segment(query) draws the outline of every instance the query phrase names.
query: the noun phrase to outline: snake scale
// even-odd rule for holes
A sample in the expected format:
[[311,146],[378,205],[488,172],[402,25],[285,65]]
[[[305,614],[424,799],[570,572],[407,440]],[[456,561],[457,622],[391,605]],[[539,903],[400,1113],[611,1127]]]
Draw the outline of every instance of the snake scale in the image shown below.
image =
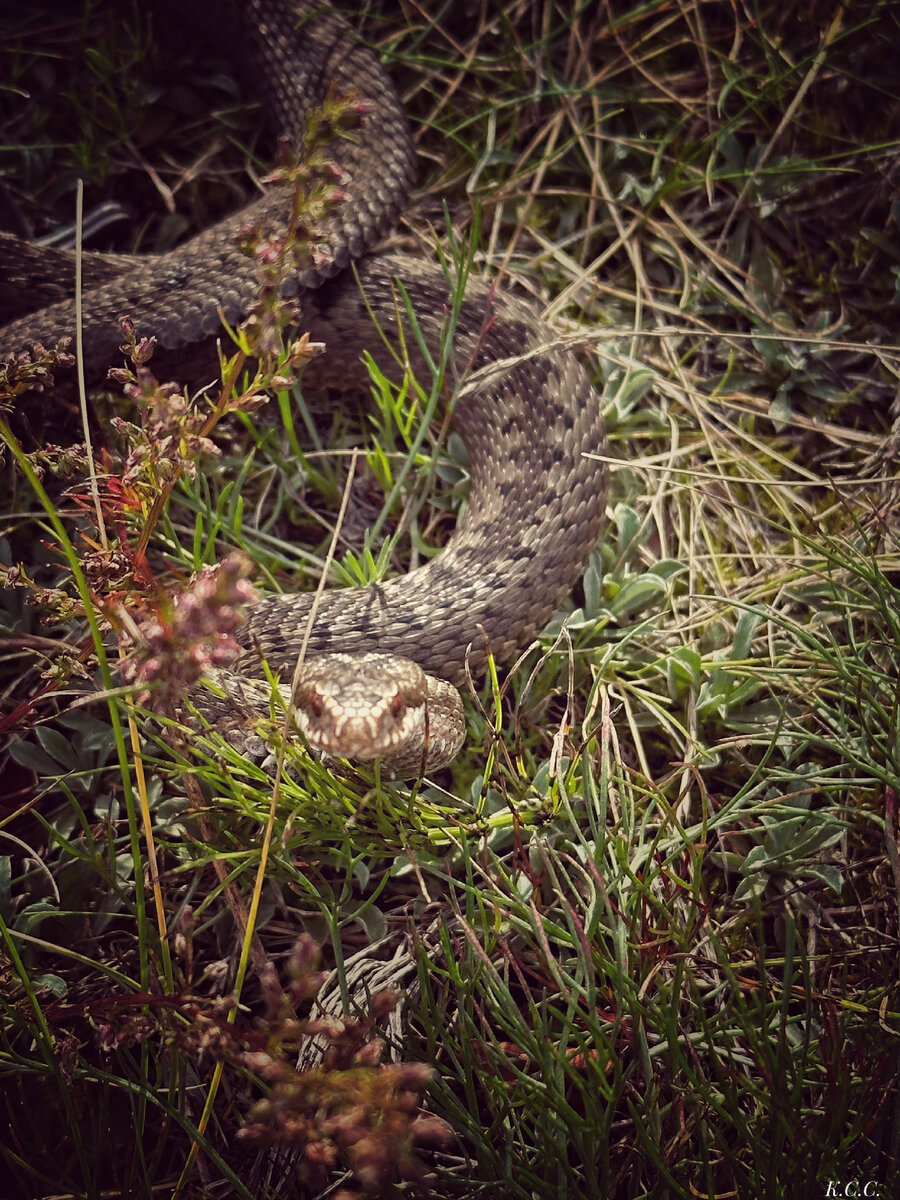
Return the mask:
[[[364,761],[382,757],[388,774],[404,777],[430,769],[456,752],[462,735],[462,710],[452,686],[484,671],[489,652],[503,662],[534,637],[578,578],[602,531],[606,499],[605,434],[598,400],[578,360],[524,304],[480,279],[470,279],[460,311],[447,384],[457,391],[452,421],[470,456],[471,488],[464,514],[444,551],[411,573],[371,587],[327,590],[321,597],[298,692],[298,725],[315,750]],[[389,372],[392,365],[372,322],[397,336],[397,279],[407,291],[431,354],[437,353],[451,292],[442,269],[402,255],[367,253],[397,222],[414,178],[414,153],[401,105],[379,62],[336,13],[314,0],[238,0],[216,6],[216,28],[227,44],[240,47],[245,73],[259,91],[275,132],[301,147],[308,116],[333,89],[363,98],[369,107],[353,139],[336,142],[333,153],[348,178],[346,199],[322,223],[327,262],[292,279],[284,290],[302,292],[303,324],[327,349],[306,376],[313,385],[364,378],[358,363],[367,348]],[[118,360],[119,315],[130,314],[141,334],[155,334],[168,362],[220,331],[219,309],[235,324],[254,299],[256,272],[236,244],[245,223],[271,226],[287,203],[283,189],[270,187],[253,204],[163,256],[87,262],[83,329],[85,369],[90,379]],[[285,678],[291,678],[312,601],[310,594],[267,595],[252,606],[238,638],[244,648],[234,679],[259,677],[259,650]],[[0,354],[74,333],[74,303],[68,297],[19,318],[0,330]],[[8,280],[15,276],[19,242],[4,234],[0,252]],[[359,282],[344,268],[357,259]],[[59,294],[73,290],[63,279]]]

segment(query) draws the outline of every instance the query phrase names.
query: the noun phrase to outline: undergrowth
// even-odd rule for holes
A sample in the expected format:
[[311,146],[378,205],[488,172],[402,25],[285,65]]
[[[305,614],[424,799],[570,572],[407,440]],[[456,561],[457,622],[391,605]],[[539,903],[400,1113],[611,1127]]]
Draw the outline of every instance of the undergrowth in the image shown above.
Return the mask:
[[[613,468],[608,531],[575,594],[520,663],[500,666],[467,699],[469,744],[451,767],[411,787],[329,770],[292,750],[278,780],[212,735],[188,737],[134,709],[164,685],[184,628],[208,619],[216,590],[185,591],[192,573],[230,562],[228,603],[240,601],[245,573],[261,588],[314,587],[330,558],[338,507],[350,487],[329,582],[366,583],[435,553],[466,494],[465,451],[432,420],[429,379],[400,391],[376,374],[370,402],[328,407],[269,367],[275,398],[259,409],[260,386],[222,390],[216,425],[192,425],[170,395],[156,402],[174,423],[143,434],[133,406],[106,424],[94,492],[83,450],[29,457],[28,426],[6,424],[2,808],[0,834],[2,1148],[9,1197],[69,1196],[401,1194],[413,1185],[452,1197],[828,1196],[855,1180],[892,1195],[900,1156],[898,603],[897,380],[897,15],[893,5],[525,4],[370,7],[362,33],[380,47],[413,122],[423,177],[398,236],[427,256],[440,236],[453,269],[485,271],[541,308],[589,364],[608,421]],[[143,15],[111,47],[89,16],[96,91],[91,112],[68,104],[69,53],[14,25],[1,166],[12,199],[38,227],[64,222],[76,171],[137,209],[141,231],[161,224],[146,196],[191,194],[189,220],[215,215],[255,134],[225,68],[182,69],[184,48],[145,83],[139,62],[156,58]],[[185,72],[231,99],[208,121],[160,120],[174,148],[145,165],[158,133],[141,97],[156,96],[162,114],[205,107],[182,93]],[[149,614],[162,630],[157,675],[118,669],[112,638]],[[178,625],[176,595],[194,595],[191,620]],[[194,155],[214,141],[226,155],[213,166]],[[168,435],[179,453],[153,456]],[[146,233],[113,249],[146,248]],[[114,549],[99,538],[98,505]]]

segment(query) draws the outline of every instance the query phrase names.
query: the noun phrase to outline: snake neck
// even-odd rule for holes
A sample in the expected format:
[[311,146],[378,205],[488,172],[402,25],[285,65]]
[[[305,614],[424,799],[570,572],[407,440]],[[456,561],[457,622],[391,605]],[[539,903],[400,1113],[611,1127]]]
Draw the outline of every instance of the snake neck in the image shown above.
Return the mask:
[[[483,280],[470,280],[458,317],[453,350],[446,365],[445,390],[452,395],[453,425],[466,444],[472,482],[465,513],[443,553],[416,570],[380,585],[324,593],[312,632],[310,652],[379,650],[413,659],[429,672],[456,684],[483,672],[490,653],[499,661],[507,660],[542,627],[579,576],[604,524],[606,490],[605,437],[599,402],[582,367],[572,353],[559,347],[552,333],[520,303],[500,296]],[[397,350],[418,344],[411,330],[398,327],[398,281],[415,309],[417,328],[433,360],[438,361],[450,288],[442,272],[410,258],[383,255],[367,259],[359,271],[359,287],[330,285],[315,294],[308,316],[313,336],[326,343],[326,354],[316,362],[312,383],[329,381],[329,371],[345,378],[354,368],[340,357],[349,344],[354,364],[366,348],[388,375],[397,369],[380,336],[384,334]],[[274,596],[261,601],[242,638],[246,646],[258,645],[274,665],[288,670],[299,649],[311,602],[308,596]],[[413,355],[412,369],[426,370],[423,355]]]

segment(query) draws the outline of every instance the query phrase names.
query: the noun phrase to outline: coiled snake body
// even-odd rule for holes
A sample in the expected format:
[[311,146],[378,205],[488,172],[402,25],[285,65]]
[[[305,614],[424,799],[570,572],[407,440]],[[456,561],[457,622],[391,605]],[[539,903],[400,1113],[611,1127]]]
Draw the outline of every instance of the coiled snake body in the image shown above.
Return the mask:
[[[469,282],[459,316],[448,383],[458,386],[452,423],[467,445],[472,485],[465,513],[447,547],[426,565],[382,585],[325,592],[312,630],[301,688],[301,728],[317,750],[363,760],[384,756],[389,773],[404,776],[432,767],[459,748],[461,718],[458,700],[450,700],[452,728],[444,745],[438,726],[439,697],[429,710],[419,670],[452,684],[463,684],[467,666],[477,676],[490,654],[506,660],[536,634],[578,577],[601,532],[606,496],[606,468],[593,456],[606,450],[599,403],[579,362],[525,306],[476,279]],[[333,154],[350,179],[347,198],[326,220],[331,263],[301,276],[304,327],[327,347],[311,382],[362,376],[357,365],[364,348],[373,352],[387,371],[392,365],[372,324],[397,333],[397,280],[402,281],[432,354],[436,356],[448,306],[449,286],[442,270],[399,255],[368,255],[359,264],[360,286],[342,269],[391,228],[404,204],[413,176],[413,152],[400,104],[374,56],[357,42],[341,18],[311,0],[248,0],[222,5],[215,23],[228,22],[229,39],[241,47],[278,131],[301,144],[308,114],[334,88],[366,98],[371,107],[354,139],[337,143]],[[90,376],[117,359],[119,315],[129,313],[141,333],[153,333],[170,357],[218,333],[220,307],[231,322],[239,321],[254,298],[254,265],[237,249],[236,234],[246,222],[270,226],[286,203],[283,189],[271,188],[256,203],[163,257],[88,264],[84,311],[85,365]],[[258,674],[258,650],[289,679],[301,643],[312,599],[309,594],[269,595],[255,604],[238,639],[247,647],[237,671]],[[0,329],[0,353],[73,333],[73,303],[66,298]],[[381,691],[369,702],[356,668],[365,655]],[[12,239],[2,239],[8,275],[17,254]],[[399,746],[408,725],[416,727],[411,745]],[[332,741],[337,726],[344,740]]]

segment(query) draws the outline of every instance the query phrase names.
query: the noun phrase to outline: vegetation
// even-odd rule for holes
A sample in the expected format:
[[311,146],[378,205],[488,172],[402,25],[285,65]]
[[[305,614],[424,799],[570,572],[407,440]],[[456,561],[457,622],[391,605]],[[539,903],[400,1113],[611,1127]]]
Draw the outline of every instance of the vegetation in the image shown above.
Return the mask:
[[[190,737],[140,707],[220,645],[215,614],[242,601],[248,576],[263,588],[314,587],[326,566],[355,447],[367,471],[352,487],[330,582],[365,582],[433,554],[465,493],[464,457],[426,416],[431,380],[403,390],[375,377],[372,404],[326,409],[287,379],[305,355],[296,342],[242,383],[248,342],[201,418],[148,378],[142,330],[130,339],[130,404],[106,422],[102,446],[37,452],[20,411],[4,417],[5,466],[0,863],[0,1121],[5,1197],[402,1195],[417,1189],[448,1197],[784,1197],[833,1194],[855,1179],[896,1195],[900,1157],[900,737],[900,557],[897,484],[898,12],[893,4],[529,3],[423,6],[371,4],[362,31],[382,52],[415,127],[423,180],[399,235],[425,255],[435,246],[533,300],[585,356],[607,416],[613,462],[609,532],[571,601],[521,663],[498,668],[466,701],[471,739],[454,765],[413,787],[327,770],[294,748],[272,776],[211,734]],[[255,125],[226,66],[187,49],[155,51],[144,12],[110,26],[88,4],[76,23],[8,16],[2,158],[8,198],[40,229],[70,220],[74,176],[138,212],[122,250],[158,248],[232,199],[245,157],[258,169]],[[117,664],[155,621],[154,667]]]

